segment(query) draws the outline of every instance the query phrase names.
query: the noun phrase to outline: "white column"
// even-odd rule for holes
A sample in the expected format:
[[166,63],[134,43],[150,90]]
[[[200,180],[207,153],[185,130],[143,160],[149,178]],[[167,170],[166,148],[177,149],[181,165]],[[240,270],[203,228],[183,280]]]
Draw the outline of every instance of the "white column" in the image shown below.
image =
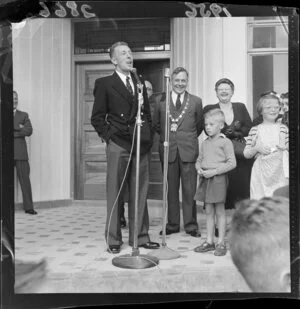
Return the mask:
[[[14,89],[19,93],[19,109],[28,112],[33,126],[33,134],[28,140],[29,160],[31,168],[31,181],[34,201],[41,201],[65,199],[70,199],[70,186],[71,118],[71,19],[35,19],[27,20],[23,29],[13,29],[13,67]],[[21,202],[21,194],[18,194],[17,202]]]

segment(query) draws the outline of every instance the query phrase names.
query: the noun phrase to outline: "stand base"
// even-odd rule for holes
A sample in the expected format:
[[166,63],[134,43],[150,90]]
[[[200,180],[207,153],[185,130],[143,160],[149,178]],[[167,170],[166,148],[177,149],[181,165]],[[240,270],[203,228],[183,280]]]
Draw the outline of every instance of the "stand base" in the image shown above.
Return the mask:
[[159,259],[153,256],[143,255],[138,255],[136,256],[128,254],[126,254],[113,258],[112,260],[112,264],[117,267],[131,269],[141,269],[153,267],[158,265],[159,263]]
[[176,259],[180,257],[180,254],[177,252],[165,246],[160,247],[162,248],[156,249],[154,250],[149,253],[150,256],[156,257],[160,260],[167,260]]

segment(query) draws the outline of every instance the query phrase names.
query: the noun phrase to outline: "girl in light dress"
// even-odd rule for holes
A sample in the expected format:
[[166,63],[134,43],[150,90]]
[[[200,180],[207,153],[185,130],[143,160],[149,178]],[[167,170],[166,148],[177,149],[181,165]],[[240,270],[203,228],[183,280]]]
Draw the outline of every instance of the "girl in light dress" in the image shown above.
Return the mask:
[[280,99],[275,95],[271,94],[267,94],[261,97],[257,105],[258,114],[262,115],[263,119],[262,123],[251,128],[244,151],[244,156],[247,158],[255,157],[255,161],[252,168],[250,186],[250,199],[259,199],[272,196],[275,190],[281,187],[288,185],[288,162],[288,138],[288,129],[286,125],[276,122],[280,109]]

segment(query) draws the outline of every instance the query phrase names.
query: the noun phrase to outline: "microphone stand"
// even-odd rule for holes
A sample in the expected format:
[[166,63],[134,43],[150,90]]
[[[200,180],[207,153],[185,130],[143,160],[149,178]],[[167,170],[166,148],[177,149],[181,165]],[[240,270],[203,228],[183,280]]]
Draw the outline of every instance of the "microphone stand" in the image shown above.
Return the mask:
[[169,109],[170,101],[169,80],[170,76],[168,67],[165,71],[166,85],[166,101],[165,124],[165,132],[164,151],[163,174],[163,213],[162,236],[162,244],[161,248],[154,250],[149,253],[152,256],[156,256],[160,260],[168,260],[175,259],[180,257],[179,253],[167,247],[166,240],[166,231],[167,211],[168,207],[167,198],[168,184],[167,179],[168,167],[169,145],[169,119],[170,107]]
[[[140,159],[140,150],[141,128],[142,124],[141,113],[141,107],[143,104],[143,84],[138,80],[137,88],[138,90],[138,109],[136,118],[137,132],[136,158],[136,172],[135,195],[134,230],[134,241],[131,254],[127,254],[121,255],[112,259],[112,263],[113,265],[121,268],[140,269],[148,268],[156,266],[159,262],[158,258],[152,256],[144,255],[139,253],[138,242],[138,213],[139,191],[139,181]],[[134,141],[135,136],[133,136]]]

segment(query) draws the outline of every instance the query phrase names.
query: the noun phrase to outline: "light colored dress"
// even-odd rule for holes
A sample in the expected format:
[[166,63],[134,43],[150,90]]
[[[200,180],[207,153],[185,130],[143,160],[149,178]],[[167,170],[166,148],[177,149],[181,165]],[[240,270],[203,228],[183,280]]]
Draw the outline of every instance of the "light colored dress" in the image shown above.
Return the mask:
[[[255,161],[252,168],[250,186],[250,199],[260,199],[264,197],[271,197],[276,189],[288,185],[288,127],[280,123],[268,124],[263,123],[254,127],[250,130],[245,149],[244,154],[246,158],[251,158],[255,156]],[[272,152],[267,155],[256,153],[253,147],[256,143],[258,138],[260,138],[263,145],[270,147]],[[285,150],[278,150],[277,145],[285,148]]]

